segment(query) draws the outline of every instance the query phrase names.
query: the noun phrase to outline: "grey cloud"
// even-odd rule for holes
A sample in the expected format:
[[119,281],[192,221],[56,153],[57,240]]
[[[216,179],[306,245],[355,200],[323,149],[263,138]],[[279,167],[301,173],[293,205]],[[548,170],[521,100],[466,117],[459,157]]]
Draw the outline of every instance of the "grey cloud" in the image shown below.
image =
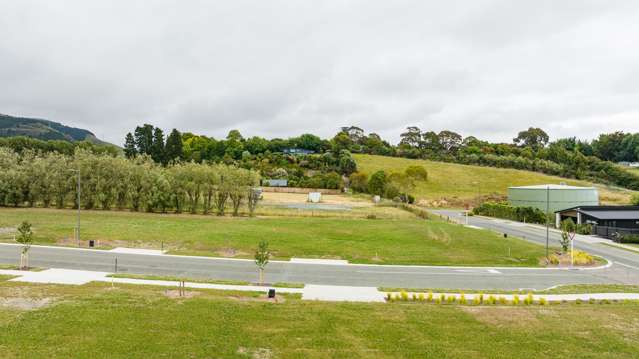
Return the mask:
[[639,4],[634,1],[451,1],[447,2],[399,1],[242,1],[224,2],[194,1],[159,1],[93,2],[74,0],[60,2],[26,1],[0,3],[0,113],[47,118],[94,131],[99,137],[120,144],[125,133],[144,121],[168,129],[173,128],[223,138],[230,128],[239,128],[245,136],[287,137],[309,131],[326,137],[334,134],[340,126],[352,124],[382,135],[395,143],[404,127],[412,124],[427,130],[450,129],[489,140],[510,141],[517,131],[530,126],[545,127],[553,137],[574,136],[590,138],[602,131],[639,131],[639,91],[635,80],[639,71],[639,52],[634,43],[639,36]]

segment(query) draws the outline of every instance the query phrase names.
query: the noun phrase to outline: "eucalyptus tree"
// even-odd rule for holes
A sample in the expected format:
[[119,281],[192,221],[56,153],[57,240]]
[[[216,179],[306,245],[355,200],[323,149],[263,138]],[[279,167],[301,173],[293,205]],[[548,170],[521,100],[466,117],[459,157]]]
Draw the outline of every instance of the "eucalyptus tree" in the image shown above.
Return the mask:
[[230,194],[231,190],[235,184],[232,177],[231,170],[229,166],[222,164],[216,165],[216,167],[219,178],[216,188],[214,199],[214,204],[216,208],[216,212],[218,216],[224,216],[227,202]]

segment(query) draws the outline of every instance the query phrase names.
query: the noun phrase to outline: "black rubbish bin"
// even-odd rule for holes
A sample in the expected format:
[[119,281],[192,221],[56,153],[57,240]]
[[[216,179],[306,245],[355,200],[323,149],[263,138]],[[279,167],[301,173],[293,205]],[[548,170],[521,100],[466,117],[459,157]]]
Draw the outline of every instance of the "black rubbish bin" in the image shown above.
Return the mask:
[[276,293],[275,289],[269,289],[268,294],[268,298],[275,298]]
[[89,240],[89,247],[93,248],[95,245],[95,241],[93,240]]

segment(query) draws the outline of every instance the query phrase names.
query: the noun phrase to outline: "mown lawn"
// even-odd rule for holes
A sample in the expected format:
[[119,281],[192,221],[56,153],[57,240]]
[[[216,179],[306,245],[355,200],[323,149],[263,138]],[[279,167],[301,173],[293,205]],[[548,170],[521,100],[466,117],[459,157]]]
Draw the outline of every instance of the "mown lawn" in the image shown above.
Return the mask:
[[[262,295],[197,290],[190,299],[168,296],[167,288],[120,286],[113,289],[107,284],[91,284],[83,286],[23,285],[18,283],[0,282],[0,296],[14,305],[0,307],[0,358],[232,358],[386,358],[409,357],[432,358],[635,358],[639,350],[639,303],[599,304],[558,304],[547,306],[470,306],[415,303],[388,303],[370,304],[307,302],[289,296],[277,303],[266,301]],[[31,309],[15,308],[28,303],[33,304]],[[47,303],[39,308],[32,303]]]
[[[408,166],[415,165],[424,166],[428,172],[428,181],[417,183],[415,194],[417,198],[430,200],[449,199],[470,199],[478,196],[491,194],[506,195],[509,186],[517,186],[553,183],[557,184],[564,182],[571,185],[590,186],[594,184],[584,181],[572,180],[554,176],[550,176],[534,172],[519,170],[476,166],[421,160],[381,156],[354,154],[358,166],[358,170],[370,174],[382,169],[388,172],[403,172]],[[602,203],[629,204],[632,191],[615,189],[598,186]]]
[[[358,263],[397,264],[538,266],[538,259],[544,255],[543,247],[515,238],[505,239],[492,231],[471,229],[439,220],[405,219],[355,219],[300,217],[238,218],[190,215],[169,215],[108,211],[82,211],[82,236],[84,240],[94,239],[102,246],[137,246],[160,249],[162,243],[174,253],[251,258],[260,240],[267,240],[275,258],[284,259],[292,257],[325,258],[342,258]],[[76,245],[72,239],[76,213],[71,210],[39,209],[18,209],[2,208],[0,212],[0,227],[14,227],[24,220],[31,221],[37,242]]]

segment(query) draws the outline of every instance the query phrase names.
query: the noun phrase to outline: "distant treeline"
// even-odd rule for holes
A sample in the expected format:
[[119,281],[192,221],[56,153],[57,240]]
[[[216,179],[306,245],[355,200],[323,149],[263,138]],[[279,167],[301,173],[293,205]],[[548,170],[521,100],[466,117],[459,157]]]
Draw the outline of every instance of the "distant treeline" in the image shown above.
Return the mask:
[[[591,142],[568,138],[550,142],[548,134],[540,128],[532,128],[519,132],[512,143],[492,143],[480,140],[472,136],[464,137],[452,131],[423,131],[416,127],[408,127],[397,146],[392,145],[374,133],[366,134],[363,129],[354,126],[344,127],[330,140],[324,140],[312,134],[305,134],[287,139],[266,139],[255,136],[246,139],[236,130],[230,131],[227,137],[219,140],[189,133],[181,134],[174,129],[162,148],[163,138],[162,130],[149,125],[142,125],[126,137],[125,152],[130,156],[146,152],[159,162],[165,163],[177,159],[196,162],[207,161],[234,163],[244,167],[259,170],[264,177],[288,178],[293,183],[303,186],[318,172],[323,176],[332,173],[347,176],[356,171],[356,166],[349,153],[361,153],[423,159],[495,167],[519,169],[619,186],[639,191],[639,176],[624,169],[611,161],[639,161],[639,134],[627,134],[620,132],[600,135],[597,139]],[[301,150],[315,152],[307,157],[287,154],[293,150]],[[316,158],[321,156],[332,157],[318,166]]]
[[238,216],[245,207],[248,214],[253,214],[258,199],[254,187],[259,183],[259,175],[254,171],[223,164],[176,163],[166,166],[158,165],[147,156],[140,156],[132,159],[106,154],[97,154],[78,147],[72,156],[55,152],[36,152],[30,149],[17,152],[13,148],[0,147],[0,206],[36,206],[64,208],[70,205],[77,208],[77,176],[79,170],[81,187],[80,206],[86,209],[129,209],[133,211],[164,212],[216,213],[223,216],[228,210]]
[[231,130],[225,140],[218,140],[204,136],[199,136],[189,133],[182,134],[174,128],[165,139],[163,130],[148,124],[136,127],[133,133],[126,134],[124,149],[125,157],[134,158],[140,155],[148,155],[157,163],[165,165],[180,162],[191,162],[200,163],[205,162],[230,164],[257,171],[265,178],[274,179],[287,179],[290,187],[341,189],[344,185],[343,176],[348,176],[357,170],[356,164],[348,150],[331,151],[331,142],[309,134],[284,140],[280,139],[267,140],[259,137],[244,139],[238,130]]

